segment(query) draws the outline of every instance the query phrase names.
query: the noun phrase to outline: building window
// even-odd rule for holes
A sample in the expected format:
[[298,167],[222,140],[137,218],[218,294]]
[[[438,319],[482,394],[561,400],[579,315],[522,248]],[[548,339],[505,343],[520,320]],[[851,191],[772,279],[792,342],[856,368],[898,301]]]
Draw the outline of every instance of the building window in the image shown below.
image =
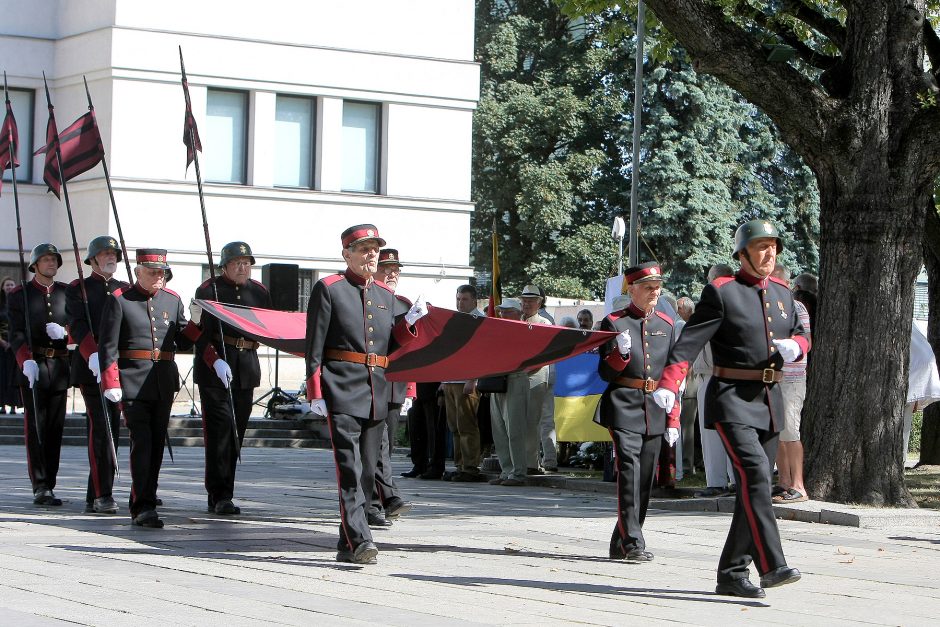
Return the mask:
[[248,96],[247,92],[209,89],[207,95],[207,121],[206,130],[201,137],[205,155],[205,175],[207,181],[213,182],[246,184],[247,140]]
[[[33,134],[33,117],[35,92],[31,90],[19,89],[9,89],[8,93],[16,122],[18,139],[17,154],[19,164],[16,169],[17,180],[26,183],[31,182]],[[12,181],[12,169],[2,172],[2,181]],[[5,109],[1,115],[6,116]]]
[[315,115],[314,99],[310,98],[278,95],[276,99],[275,144],[275,161],[274,186],[309,188],[313,188],[313,167]]
[[298,310],[301,312],[306,312],[310,296],[313,286],[317,280],[318,273],[314,270],[306,269],[300,269],[298,275]]
[[343,107],[342,174],[342,191],[377,193],[379,188],[379,146],[381,111],[381,104],[345,101]]

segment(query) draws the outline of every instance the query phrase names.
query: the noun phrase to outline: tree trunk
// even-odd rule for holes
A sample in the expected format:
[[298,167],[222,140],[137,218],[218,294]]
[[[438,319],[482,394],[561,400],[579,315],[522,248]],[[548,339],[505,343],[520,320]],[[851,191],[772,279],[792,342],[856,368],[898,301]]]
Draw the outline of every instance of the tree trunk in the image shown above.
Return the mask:
[[[923,243],[923,257],[928,279],[928,302],[929,308],[927,338],[940,364],[940,216],[932,198],[927,205]],[[940,403],[935,403],[925,408],[921,430],[920,464],[940,464]]]
[[[924,209],[928,195],[924,185],[913,186],[882,166],[877,159],[862,156],[853,164],[843,164],[827,172],[817,172],[821,201],[820,290],[810,369],[805,425],[807,489],[814,499],[881,506],[915,506],[903,480],[902,409],[906,399],[914,281],[920,265]],[[898,212],[908,213],[910,207],[916,207],[911,218],[899,219]]]

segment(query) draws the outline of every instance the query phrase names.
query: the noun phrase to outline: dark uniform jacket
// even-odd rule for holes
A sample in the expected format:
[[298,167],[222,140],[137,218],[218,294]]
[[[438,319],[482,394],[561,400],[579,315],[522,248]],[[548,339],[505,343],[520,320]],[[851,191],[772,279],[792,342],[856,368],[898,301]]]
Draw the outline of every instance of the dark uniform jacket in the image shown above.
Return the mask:
[[119,351],[133,350],[174,352],[191,348],[200,335],[199,327],[186,321],[181,300],[176,293],[162,288],[152,295],[136,285],[114,292],[105,307],[101,322],[101,333],[99,339],[99,355],[102,378],[102,389],[122,388],[125,400],[164,400],[180,389],[178,370],[174,360],[130,359],[119,356]]
[[[20,369],[15,373],[14,384],[20,386],[29,386],[28,380],[22,372],[23,363],[31,358],[36,361],[39,368],[39,375],[36,385],[36,390],[63,391],[69,388],[69,359],[66,353],[58,357],[46,357],[52,351],[67,351],[67,339],[53,340],[46,334],[46,324],[50,322],[58,323],[64,327],[68,327],[68,319],[66,313],[66,283],[55,281],[48,289],[34,279],[26,284],[25,292],[21,284],[9,294],[8,302],[11,332],[10,343]],[[24,295],[28,298],[30,328],[33,345],[31,353],[27,340]]]
[[[226,343],[223,353],[218,321],[207,314],[201,321],[201,326],[205,331],[196,345],[194,365],[194,381],[200,385],[220,388],[224,387],[212,367],[218,357],[224,354],[227,362],[231,368],[233,377],[231,384],[232,389],[254,389],[261,384],[261,371],[257,351],[240,348]],[[220,276],[215,279],[215,291],[212,279],[207,280],[196,289],[195,298],[249,307],[271,309],[272,305],[270,295],[266,287],[257,281],[250,280],[243,286],[239,286],[224,276]],[[222,324],[224,336],[236,340],[240,338],[247,342],[256,343],[234,327]]]
[[331,349],[384,356],[414,337],[401,316],[396,315],[398,301],[389,288],[380,282],[367,281],[348,269],[344,274],[329,275],[315,284],[308,303],[306,339],[307,394],[309,399],[325,399],[329,411],[366,419],[379,420],[386,418],[391,395],[390,384],[386,381],[384,368],[325,358],[324,350]]
[[[707,342],[711,343],[714,366],[761,371],[768,368],[779,371],[784,364],[773,343],[775,339],[792,339],[799,343],[804,357],[809,349],[809,343],[801,323],[788,284],[773,278],[760,280],[741,269],[734,277],[721,277],[706,286],[692,316],[682,330],[681,336],[672,351],[659,385],[675,392],[688,373],[690,364]],[[704,416],[706,427],[712,427],[717,422],[744,424],[758,429],[778,431],[784,427],[784,411],[782,394],[779,383],[765,383],[760,380],[742,380],[712,376],[707,387]]]
[[108,279],[94,271],[84,281],[91,321],[91,328],[88,323],[79,278],[73,281],[66,291],[66,310],[69,322],[69,333],[78,350],[73,351],[71,367],[71,386],[87,385],[98,385],[97,379],[88,366],[90,356],[98,352],[98,339],[101,318],[108,299],[113,292],[129,287],[127,283],[114,278]]
[[[647,435],[660,435],[667,429],[667,417],[665,410],[657,406],[652,397],[652,385],[649,391],[627,387],[615,381],[621,377],[658,381],[670,351],[676,341],[674,321],[662,311],[654,310],[648,318],[644,312],[631,303],[629,308],[610,313],[601,323],[601,330],[619,332],[628,330],[631,338],[631,351],[625,360],[620,353],[615,338],[599,348],[600,360],[598,368],[601,378],[610,383],[601,398],[599,411],[595,416],[595,421],[604,427],[622,429]],[[679,427],[678,402],[668,421],[670,427]]]
[[[406,397],[416,398],[416,387],[414,383],[398,382],[393,382],[390,384],[391,390],[391,397],[390,404],[400,406],[403,404]],[[400,295],[396,294],[396,306],[394,312],[396,320],[401,318],[409,311],[413,304],[410,300]]]

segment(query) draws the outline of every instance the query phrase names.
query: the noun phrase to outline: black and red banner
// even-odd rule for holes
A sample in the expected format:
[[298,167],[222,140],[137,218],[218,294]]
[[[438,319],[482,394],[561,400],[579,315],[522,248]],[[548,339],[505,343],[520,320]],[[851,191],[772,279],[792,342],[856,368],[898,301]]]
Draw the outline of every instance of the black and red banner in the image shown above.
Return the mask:
[[10,167],[11,163],[17,167],[20,165],[15,151],[19,144],[18,137],[18,131],[10,100],[6,100],[6,112],[2,126],[0,129],[0,174]]
[[[585,352],[610,340],[616,333],[601,331],[588,331],[548,325],[530,325],[524,322],[476,316],[428,305],[429,314],[417,322],[418,336],[410,343],[391,354],[387,376],[388,380],[413,382],[463,380],[537,368]],[[196,300],[205,312],[238,329],[249,338],[282,351],[303,357],[305,350],[306,314],[251,308],[205,300]]]

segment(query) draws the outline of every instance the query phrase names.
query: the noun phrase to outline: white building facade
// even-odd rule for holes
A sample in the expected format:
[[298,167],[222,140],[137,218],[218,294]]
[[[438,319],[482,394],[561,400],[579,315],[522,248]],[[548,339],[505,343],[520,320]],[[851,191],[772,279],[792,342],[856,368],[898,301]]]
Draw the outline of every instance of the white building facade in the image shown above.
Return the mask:
[[[455,289],[472,275],[469,258],[472,117],[479,95],[479,66],[474,61],[474,4],[472,0],[273,0],[264,3],[230,0],[141,2],[137,0],[0,0],[0,48],[20,131],[19,201],[26,249],[48,240],[64,251],[63,281],[76,277],[65,208],[42,184],[43,158],[30,156],[44,142],[47,114],[42,75],[46,73],[60,131],[87,110],[83,75],[93,98],[127,246],[168,248],[174,276],[170,286],[187,301],[208,271],[194,167],[186,171],[186,150],[182,140],[184,111],[178,48],[182,46],[195,116],[204,150],[200,158],[213,254],[233,239],[249,242],[257,259],[256,278],[260,280],[262,264],[298,264],[301,308],[314,280],[343,268],[339,235],[346,226],[372,222],[406,263],[398,292],[452,308]],[[82,256],[89,240],[99,234],[117,235],[102,169],[99,165],[68,184]],[[0,273],[18,277],[12,185],[5,181],[0,202]]]

